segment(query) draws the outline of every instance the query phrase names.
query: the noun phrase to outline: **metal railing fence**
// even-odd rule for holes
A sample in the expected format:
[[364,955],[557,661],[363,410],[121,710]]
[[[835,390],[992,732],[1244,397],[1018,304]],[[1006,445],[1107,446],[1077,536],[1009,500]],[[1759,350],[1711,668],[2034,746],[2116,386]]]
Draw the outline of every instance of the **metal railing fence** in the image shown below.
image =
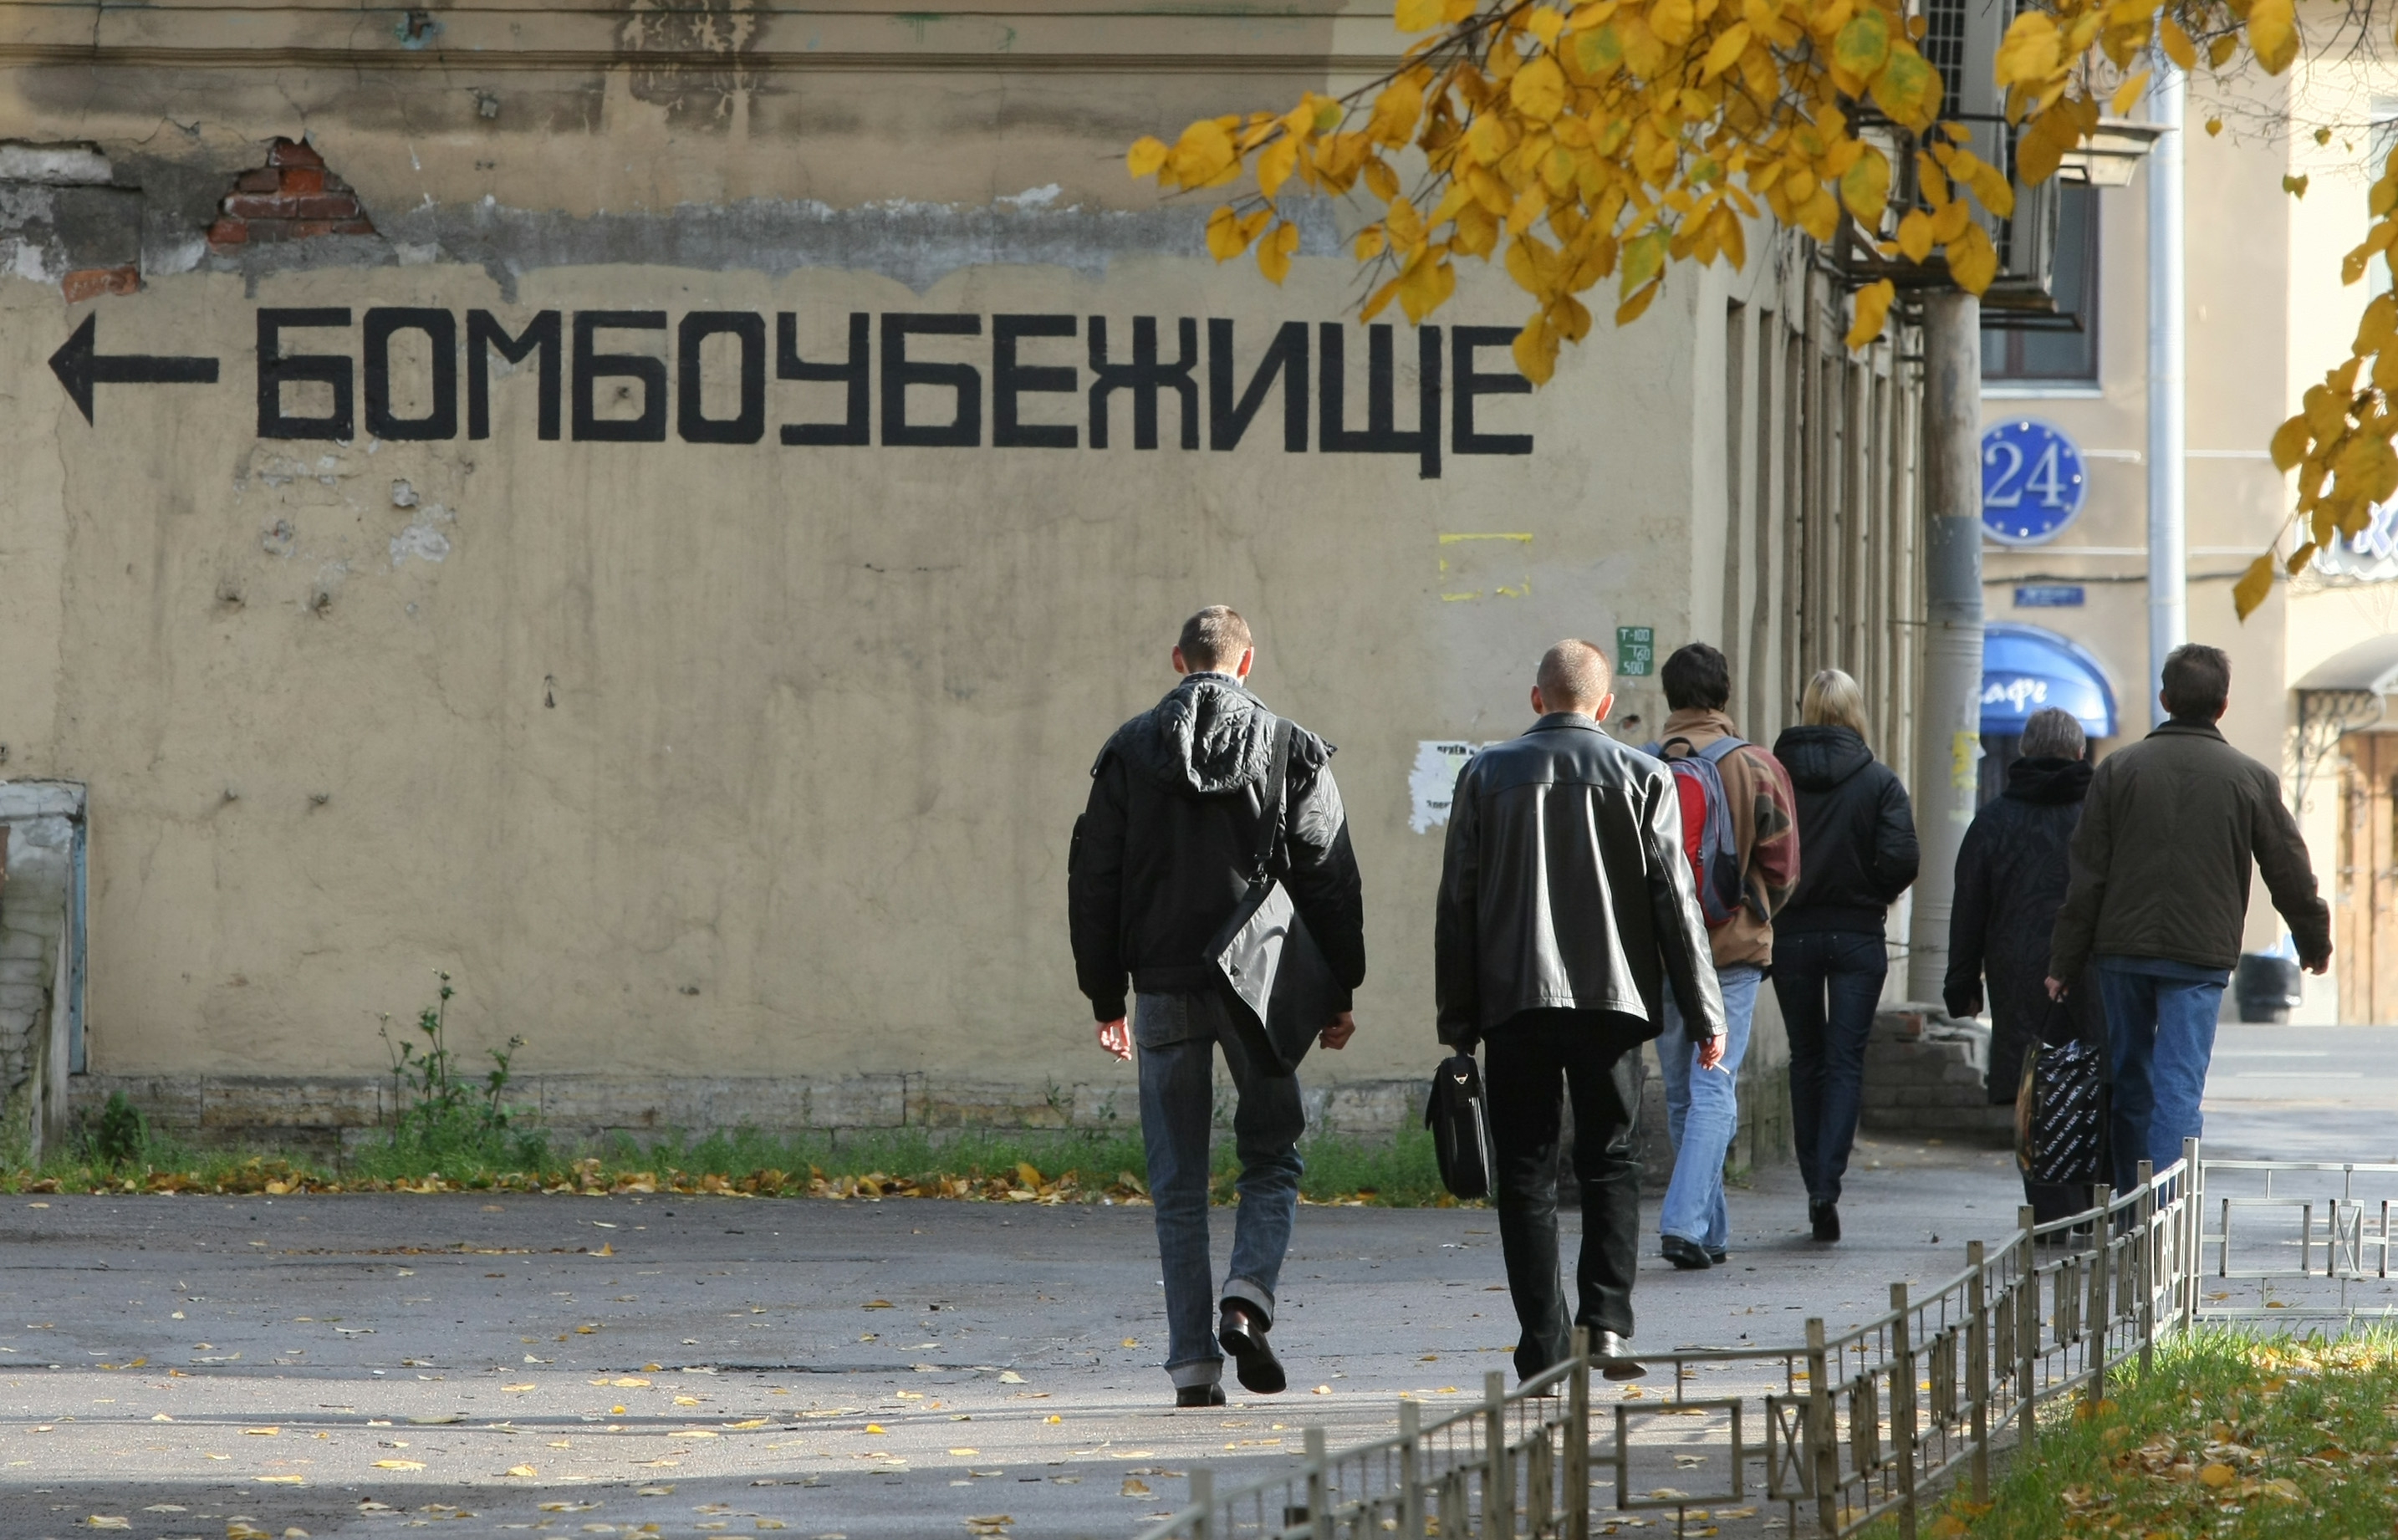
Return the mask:
[[[2044,1224],[2022,1208],[2014,1234],[1998,1245],[1968,1244],[1963,1270],[1926,1290],[1893,1282],[1886,1312],[1836,1334],[1810,1317],[1801,1343],[1641,1353],[1652,1378],[1595,1412],[1587,1339],[1578,1331],[1574,1357],[1508,1392],[1502,1372],[1487,1373],[1482,1401],[1427,1420],[1422,1402],[1402,1398],[1396,1434],[1334,1453],[1321,1427],[1307,1428],[1299,1467],[1221,1492],[1208,1467],[1192,1467],[1190,1502],[1138,1540],[1358,1540],[1394,1533],[1416,1540],[1577,1540],[1670,1515],[1672,1533],[1849,1536],[1886,1515],[1912,1540],[1924,1502],[1951,1479],[1987,1501],[1993,1448],[2031,1438],[2040,1407],[2071,1396],[2096,1406],[2114,1373],[2135,1359],[2145,1371],[2158,1342],[2202,1320],[2398,1315],[2391,1250],[2398,1165],[2207,1160],[2190,1140],[2181,1160],[2120,1194],[2100,1186],[2090,1210]],[[2229,1304],[2233,1283],[2300,1297]]]

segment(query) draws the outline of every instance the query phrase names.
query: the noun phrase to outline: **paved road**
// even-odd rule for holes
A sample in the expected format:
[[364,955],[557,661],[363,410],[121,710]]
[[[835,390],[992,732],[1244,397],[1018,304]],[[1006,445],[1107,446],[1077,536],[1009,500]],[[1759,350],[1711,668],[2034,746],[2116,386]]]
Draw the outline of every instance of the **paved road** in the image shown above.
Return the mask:
[[[963,1536],[965,1518],[1006,1514],[1016,1536],[1124,1536],[1181,1499],[1191,1461],[1260,1463],[1296,1449],[1302,1422],[1327,1423],[1337,1442],[1389,1430],[1402,1390],[1451,1405],[1478,1394],[1485,1371],[1505,1367],[1515,1333],[1489,1211],[1307,1209],[1284,1280],[1283,1344],[1294,1391],[1195,1414],[1168,1408],[1149,1211],[962,1203],[465,1196],[287,1198],[0,1198],[0,1534],[88,1534],[92,1517],[126,1520],[138,1535],[222,1536],[236,1520],[271,1534],[383,1534],[424,1520],[446,1533],[750,1533],[780,1526],[800,1536]],[[2017,1198],[2005,1155],[1989,1150],[1866,1144],[1846,1208],[1851,1241],[1823,1249],[1803,1237],[1804,1202],[1786,1169],[1736,1195],[1733,1264],[1693,1277],[1649,1261],[1638,1296],[1643,1342],[1794,1340],[1811,1312],[1844,1325],[1880,1306],[1889,1279],[1953,1273],[1968,1236],[2002,1233]]]
[[2398,1026],[2309,1027],[2225,1024],[2219,1030],[2203,1111],[2209,1152],[2226,1157],[2398,1162]]

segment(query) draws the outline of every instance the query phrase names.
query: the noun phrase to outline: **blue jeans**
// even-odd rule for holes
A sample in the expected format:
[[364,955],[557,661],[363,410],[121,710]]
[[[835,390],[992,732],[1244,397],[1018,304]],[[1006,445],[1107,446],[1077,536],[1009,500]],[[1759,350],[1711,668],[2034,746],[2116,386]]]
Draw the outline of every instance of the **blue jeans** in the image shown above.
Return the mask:
[[1837,1203],[1852,1145],[1861,1104],[1866,1047],[1889,966],[1884,939],[1879,932],[1803,932],[1776,935],[1771,975],[1789,1039],[1793,1132],[1798,1164],[1812,1203]]
[[1141,1120],[1168,1317],[1167,1371],[1177,1388],[1219,1383],[1223,1359],[1214,1334],[1217,1296],[1213,1284],[1208,1203],[1214,1053],[1220,1045],[1239,1098],[1233,1127],[1241,1169],[1231,1264],[1221,1298],[1241,1301],[1271,1326],[1277,1281],[1294,1223],[1302,1163],[1295,1149],[1306,1125],[1297,1077],[1265,1074],[1254,1066],[1222,999],[1207,994],[1139,994],[1136,1000],[1133,1029],[1138,1053]]
[[1728,1029],[1720,1072],[1698,1070],[1696,1047],[1685,1033],[1685,1021],[1669,989],[1664,1007],[1664,1030],[1657,1043],[1664,1087],[1668,1129],[1677,1156],[1661,1216],[1660,1236],[1681,1237],[1716,1255],[1728,1250],[1729,1225],[1722,1177],[1723,1161],[1738,1127],[1737,1080],[1750,1038],[1755,1001],[1764,969],[1754,966],[1737,965],[1718,969]]
[[2202,1103],[2228,972],[2162,959],[2102,955],[2095,959],[2098,983],[2108,1022],[2112,1075],[2110,1133],[2114,1183],[2119,1193],[2135,1184],[2137,1163],[2145,1157],[2160,1170],[2182,1157],[2182,1140],[2203,1134]]

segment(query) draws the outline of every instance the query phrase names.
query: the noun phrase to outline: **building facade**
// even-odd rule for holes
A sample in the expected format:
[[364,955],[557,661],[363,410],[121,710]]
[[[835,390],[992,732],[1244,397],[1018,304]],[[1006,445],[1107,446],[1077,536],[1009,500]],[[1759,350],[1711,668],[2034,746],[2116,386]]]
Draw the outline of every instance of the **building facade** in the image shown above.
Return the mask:
[[[1839,662],[1874,693],[1878,748],[1904,762],[1916,606],[1914,381],[1902,337],[1851,358],[1839,298],[1800,247],[1758,240],[1749,273],[1681,274],[1639,324],[1596,332],[1536,394],[1508,361],[1517,306],[1494,269],[1424,328],[1359,323],[1346,209],[1314,205],[1287,283],[1206,256],[1206,203],[1159,199],[1124,173],[1123,147],[1200,115],[1352,88],[1394,63],[1387,7],[1197,7],[1138,16],[1073,1],[1012,17],[635,5],[615,12],[168,5],[89,16],[11,4],[0,53],[0,775],[78,789],[60,939],[29,943],[18,1126],[39,1129],[117,1088],[184,1129],[358,1135],[388,1112],[382,1018],[407,1020],[448,971],[466,1049],[522,1035],[519,1081],[559,1130],[1094,1123],[1136,1115],[1131,1074],[1098,1053],[1066,952],[1063,862],[1097,748],[1167,687],[1174,629],[1199,604],[1232,602],[1258,629],[1260,695],[1331,739],[1366,881],[1369,966],[1354,1047],[1310,1066],[1324,1119],[1385,1126],[1409,1114],[1433,1042],[1429,941],[1446,785],[1462,746],[1518,732],[1538,652],[1563,634],[1637,655],[1708,637],[1733,657],[1743,726],[1770,742],[1811,668]],[[1664,716],[1653,675],[1625,672],[1618,711],[1636,742]]]

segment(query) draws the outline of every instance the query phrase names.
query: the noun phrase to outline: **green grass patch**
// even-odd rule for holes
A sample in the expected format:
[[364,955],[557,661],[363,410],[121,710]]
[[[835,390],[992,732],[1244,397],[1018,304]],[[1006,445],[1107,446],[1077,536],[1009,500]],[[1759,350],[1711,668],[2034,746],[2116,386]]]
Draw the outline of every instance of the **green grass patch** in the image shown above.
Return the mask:
[[[2161,1540],[2200,1535],[2238,1540],[2355,1540],[2398,1534],[2398,1333],[2385,1329],[2334,1338],[2253,1337],[2225,1331],[2199,1331],[2161,1344],[2149,1373],[2128,1380],[2091,1415],[2075,1403],[2043,1418],[2031,1453],[2018,1456],[1986,1507],[1953,1495],[1923,1530],[1927,1535],[1969,1540],[2047,1540],[2081,1535]],[[1895,1535],[1895,1526],[1885,1522],[1874,1534]]]
[[[941,1197],[983,1201],[1142,1202],[1148,1197],[1146,1162],[1138,1130],[890,1130],[790,1136],[748,1129],[639,1141],[624,1136],[591,1146],[566,1146],[519,1121],[489,1128],[464,1120],[411,1124],[336,1157],[285,1150],[234,1150],[193,1147],[112,1109],[75,1144],[35,1166],[0,1169],[0,1192],[176,1192],[273,1193],[467,1190],[712,1193],[817,1197]],[[1302,1196],[1310,1202],[1396,1207],[1448,1206],[1428,1132],[1409,1128],[1386,1140],[1327,1134],[1302,1143]],[[1212,1151],[1211,1197],[1234,1202],[1239,1164],[1227,1131]]]

